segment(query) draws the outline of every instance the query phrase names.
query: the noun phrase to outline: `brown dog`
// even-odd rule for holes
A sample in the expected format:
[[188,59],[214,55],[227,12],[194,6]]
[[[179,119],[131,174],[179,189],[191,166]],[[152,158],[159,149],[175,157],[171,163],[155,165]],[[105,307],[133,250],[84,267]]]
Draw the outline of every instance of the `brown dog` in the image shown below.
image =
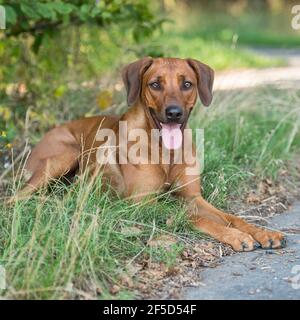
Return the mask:
[[[211,104],[214,73],[210,67],[198,61],[190,59],[162,58],[144,58],[125,67],[122,74],[127,91],[128,103],[132,108],[121,116],[99,116],[70,122],[66,124],[55,128],[48,132],[33,150],[26,164],[26,170],[31,174],[26,185],[18,196],[27,196],[39,188],[46,185],[52,179],[58,178],[69,172],[83,171],[88,168],[96,173],[101,169],[104,175],[123,197],[134,197],[138,200],[155,192],[162,191],[171,186],[176,186],[176,195],[184,199],[188,206],[189,217],[196,228],[222,242],[229,244],[237,251],[250,251],[260,246],[264,248],[279,248],[285,245],[285,240],[282,233],[267,231],[247,223],[241,219],[231,214],[225,213],[215,208],[203,199],[200,192],[199,174],[186,174],[190,164],[183,162],[179,164],[174,163],[174,151],[181,148],[188,143],[182,133],[187,126],[187,121],[198,95],[205,106]],[[126,121],[128,132],[134,129],[141,129],[149,136],[152,128],[160,131],[159,146],[159,163],[133,163],[129,161],[120,161],[121,154],[119,125],[121,121]],[[114,149],[118,159],[118,163],[102,165],[97,159],[97,150],[103,145],[103,141],[97,141],[96,136],[100,129],[110,129],[118,137],[114,145],[119,147]],[[171,151],[170,162],[166,164],[162,162],[161,153],[163,147]],[[147,145],[148,159],[154,154],[152,147]],[[126,153],[133,143],[129,142],[125,149]],[[129,160],[127,155],[124,160]]]

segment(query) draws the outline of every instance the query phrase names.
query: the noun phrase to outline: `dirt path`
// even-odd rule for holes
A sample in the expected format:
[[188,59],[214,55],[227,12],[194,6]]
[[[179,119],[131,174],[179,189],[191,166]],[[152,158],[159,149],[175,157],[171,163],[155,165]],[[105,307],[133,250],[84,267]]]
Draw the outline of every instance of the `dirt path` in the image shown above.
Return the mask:
[[255,69],[247,69],[230,71],[220,72],[216,74],[216,78],[214,86],[214,90],[226,90],[246,88],[270,84],[286,88],[291,87],[296,88],[294,87],[300,88],[300,49],[249,49],[269,58],[281,58],[287,62],[287,66],[277,68]]
[[185,288],[183,296],[186,299],[241,299],[245,300],[258,299],[300,299],[300,203],[296,203],[293,207],[292,211],[283,213],[272,218],[269,227],[279,229],[287,233],[288,244],[286,248],[279,250],[264,250],[260,249],[249,253],[239,253],[229,257],[225,257],[223,262],[215,268],[208,268],[201,272],[202,286],[195,288]]

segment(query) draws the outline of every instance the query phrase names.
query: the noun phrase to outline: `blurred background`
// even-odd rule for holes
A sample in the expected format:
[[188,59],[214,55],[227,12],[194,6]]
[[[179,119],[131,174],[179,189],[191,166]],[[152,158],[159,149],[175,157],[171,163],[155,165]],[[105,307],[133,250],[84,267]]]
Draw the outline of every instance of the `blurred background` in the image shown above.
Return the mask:
[[277,55],[275,51],[281,47],[281,52],[293,52],[294,48],[300,48],[300,32],[291,28],[291,9],[298,1],[278,0],[193,0],[158,0],[154,1],[138,0],[84,0],[60,1],[36,0],[11,1],[0,0],[0,4],[6,8],[6,30],[0,30],[0,167],[2,170],[11,156],[11,148],[22,149],[27,138],[34,144],[46,129],[58,123],[84,115],[87,116],[108,110],[117,112],[125,107],[123,84],[120,79],[120,67],[142,56],[164,56],[191,57],[205,62],[218,71],[253,68],[279,67],[287,65],[287,61],[282,54]]

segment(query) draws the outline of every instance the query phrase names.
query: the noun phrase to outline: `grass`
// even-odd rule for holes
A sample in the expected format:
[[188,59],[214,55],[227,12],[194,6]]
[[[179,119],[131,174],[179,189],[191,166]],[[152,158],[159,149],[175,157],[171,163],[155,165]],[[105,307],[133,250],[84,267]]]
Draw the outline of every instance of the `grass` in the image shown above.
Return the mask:
[[[172,265],[182,250],[182,244],[176,245],[168,252],[152,248],[147,245],[148,240],[164,234],[171,234],[180,239],[183,234],[201,239],[201,234],[190,230],[184,215],[184,206],[172,198],[169,194],[161,195],[156,203],[145,202],[136,204],[110,196],[108,192],[101,192],[101,180],[99,176],[94,183],[82,179],[76,184],[67,187],[58,183],[51,192],[43,191],[26,201],[21,201],[9,208],[0,203],[0,264],[5,266],[7,275],[7,289],[1,293],[7,297],[32,299],[101,298],[133,298],[134,294],[120,280],[135,260],[143,257]],[[281,90],[267,87],[259,89],[240,91],[217,92],[212,106],[206,109],[199,106],[195,108],[190,123],[192,128],[205,128],[205,165],[202,181],[205,197],[211,202],[221,208],[228,209],[228,196],[233,195],[242,198],[242,194],[254,176],[258,179],[267,176],[276,177],[279,170],[300,150],[300,111],[299,107],[300,92],[296,90]],[[122,288],[115,296],[111,294],[110,289],[114,283]],[[174,217],[172,223],[166,223],[170,217]]]
[[[99,178],[92,184],[84,181],[67,189],[63,186],[56,186],[54,193],[37,195],[29,201],[17,203],[13,210],[3,212],[1,227],[4,236],[1,240],[2,254],[1,263],[7,267],[9,288],[7,293],[17,298],[65,298],[86,297],[80,293],[86,288],[86,296],[93,297],[97,295],[95,290],[102,293],[101,299],[110,297],[108,288],[114,283],[118,283],[120,276],[126,272],[126,264],[135,256],[144,251],[147,240],[163,233],[175,233],[184,230],[186,223],[183,217],[183,210],[180,211],[174,202],[167,198],[154,206],[150,206],[145,203],[133,204],[111,197],[106,193],[101,192],[101,179]],[[176,211],[172,226],[165,227],[166,220],[170,215],[174,216]],[[161,259],[168,261],[172,260],[172,251],[169,255],[161,254]],[[133,296],[123,290],[117,298]],[[155,255],[149,248],[142,254]],[[70,284],[74,286],[73,290],[65,290]],[[138,228],[138,233],[132,231],[132,227]]]

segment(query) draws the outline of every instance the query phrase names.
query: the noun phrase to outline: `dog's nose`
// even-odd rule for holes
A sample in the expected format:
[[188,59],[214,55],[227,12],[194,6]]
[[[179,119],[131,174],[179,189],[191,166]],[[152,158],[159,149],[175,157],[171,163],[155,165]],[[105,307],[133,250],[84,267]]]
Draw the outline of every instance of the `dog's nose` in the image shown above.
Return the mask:
[[182,109],[179,106],[173,105],[166,107],[166,116],[169,122],[170,121],[179,121],[181,118],[183,114],[183,113]]

